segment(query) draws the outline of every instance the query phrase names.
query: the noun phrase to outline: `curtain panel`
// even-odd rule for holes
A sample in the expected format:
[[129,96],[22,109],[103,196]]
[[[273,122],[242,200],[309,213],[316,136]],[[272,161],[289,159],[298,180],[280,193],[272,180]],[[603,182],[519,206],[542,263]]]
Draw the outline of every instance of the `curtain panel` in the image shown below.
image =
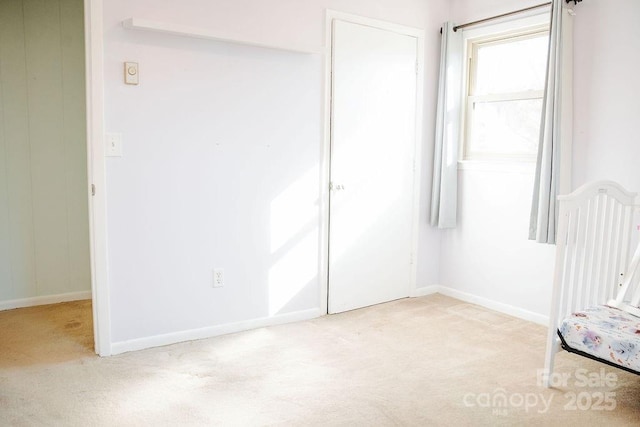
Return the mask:
[[562,0],[553,0],[552,5],[547,70],[539,144],[529,230],[529,239],[542,243],[554,244],[556,240],[556,228],[558,212],[557,196],[570,192],[572,129],[572,83],[571,79],[573,42],[572,37],[572,15]]
[[440,228],[455,228],[457,220],[457,167],[459,143],[461,104],[461,93],[463,80],[462,69],[463,42],[462,31],[454,32],[452,23],[446,22],[442,28],[441,50],[437,110],[436,115],[436,124],[430,222],[432,226]]

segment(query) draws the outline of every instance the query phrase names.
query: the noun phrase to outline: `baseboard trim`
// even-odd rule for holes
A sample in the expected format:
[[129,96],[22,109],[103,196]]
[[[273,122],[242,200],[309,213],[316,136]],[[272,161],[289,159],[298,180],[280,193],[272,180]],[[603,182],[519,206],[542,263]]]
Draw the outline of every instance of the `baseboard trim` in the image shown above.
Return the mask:
[[411,295],[411,297],[418,297],[430,295],[437,293],[438,293],[441,286],[435,285],[430,285],[432,286],[427,286],[414,289],[414,290]]
[[222,335],[244,331],[252,329],[289,323],[317,318],[325,314],[318,308],[300,311],[269,317],[258,318],[239,322],[189,330],[166,334],[112,343],[110,355],[114,355],[123,353],[174,344],[182,342],[210,338]]
[[[269,317],[266,317],[196,329],[112,343],[109,355],[113,355],[150,348],[164,346],[189,341],[204,339],[264,327],[272,326],[317,318],[326,314],[318,308]],[[548,317],[513,306],[440,285],[432,285],[418,288],[412,292],[411,297],[419,297],[431,295],[437,293],[466,302],[474,304],[525,320],[546,326],[548,322]]]
[[25,298],[4,301],[0,301],[0,311],[44,305],[82,300],[91,299],[92,295],[91,291],[83,291],[79,292],[75,292],[62,294]]
[[425,296],[437,293],[466,302],[474,304],[505,314],[538,324],[548,326],[548,316],[541,315],[512,305],[502,303],[486,298],[454,289],[446,286],[438,285],[429,286],[418,288],[413,292],[412,297],[418,297]]

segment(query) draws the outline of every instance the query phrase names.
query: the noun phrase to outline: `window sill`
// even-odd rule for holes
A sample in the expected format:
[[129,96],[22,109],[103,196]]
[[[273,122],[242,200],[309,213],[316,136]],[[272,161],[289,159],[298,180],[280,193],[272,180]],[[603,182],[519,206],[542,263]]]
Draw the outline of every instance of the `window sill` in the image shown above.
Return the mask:
[[495,172],[506,173],[529,174],[534,174],[536,169],[536,162],[533,160],[460,160],[458,163],[458,171],[476,171]]

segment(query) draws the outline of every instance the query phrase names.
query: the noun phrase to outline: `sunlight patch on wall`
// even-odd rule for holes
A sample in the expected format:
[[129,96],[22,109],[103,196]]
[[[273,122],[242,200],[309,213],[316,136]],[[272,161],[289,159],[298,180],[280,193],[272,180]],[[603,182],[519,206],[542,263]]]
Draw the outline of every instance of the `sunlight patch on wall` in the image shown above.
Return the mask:
[[289,186],[271,202],[271,222],[270,226],[271,236],[271,252],[275,261],[269,271],[269,316],[277,314],[301,291],[318,275],[319,213],[318,195],[319,181],[319,166],[315,165]]
[[318,234],[317,229],[309,233],[302,239],[277,262],[273,266],[269,272],[269,315],[276,315],[290,301],[311,281],[318,275]]
[[308,171],[273,200],[271,204],[271,252],[274,253],[299,233],[312,221],[316,220],[318,216],[318,191],[319,167],[315,166]]

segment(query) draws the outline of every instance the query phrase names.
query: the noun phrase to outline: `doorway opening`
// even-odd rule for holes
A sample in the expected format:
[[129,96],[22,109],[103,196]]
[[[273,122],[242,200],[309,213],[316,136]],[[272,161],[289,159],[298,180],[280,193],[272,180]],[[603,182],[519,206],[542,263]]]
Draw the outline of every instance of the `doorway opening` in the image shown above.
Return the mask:
[[[93,354],[92,286],[88,194],[86,90],[85,63],[85,6],[83,0],[57,0],[45,2],[18,1],[0,2],[0,167],[0,231],[5,237],[0,244],[0,312],[3,323],[22,319],[34,325],[47,324],[53,329],[42,338],[53,340],[57,336],[70,339]],[[54,313],[61,309],[67,310],[65,314]]]

